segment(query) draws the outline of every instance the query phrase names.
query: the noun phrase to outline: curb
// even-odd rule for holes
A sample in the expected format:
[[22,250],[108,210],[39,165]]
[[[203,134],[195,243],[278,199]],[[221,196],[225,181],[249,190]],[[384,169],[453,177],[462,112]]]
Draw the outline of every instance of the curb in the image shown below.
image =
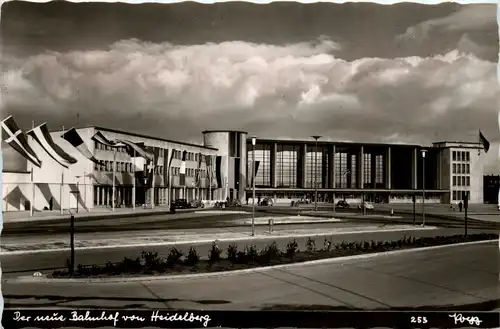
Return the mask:
[[[215,241],[222,242],[235,242],[261,240],[274,239],[285,239],[296,238],[319,237],[339,235],[360,234],[385,233],[397,232],[414,231],[435,230],[439,228],[431,226],[421,227],[417,226],[418,227],[379,230],[368,230],[340,232],[331,232],[315,234],[299,234],[277,235],[245,236],[245,237],[214,239],[196,240],[180,241],[136,244],[124,245],[77,247],[75,249],[75,251],[84,250],[95,250],[125,248],[149,247],[162,246],[171,246],[189,244],[200,244],[211,243]],[[32,250],[6,251],[0,252],[0,256],[31,254],[36,254],[53,252],[70,251],[70,248],[57,248],[52,249]]]
[[201,278],[222,277],[243,274],[298,267],[310,266],[326,264],[352,260],[373,258],[380,256],[389,256],[413,252],[433,250],[470,245],[483,244],[495,242],[499,242],[500,240],[486,240],[469,242],[465,242],[447,245],[436,246],[416,248],[382,252],[359,255],[331,258],[304,262],[292,264],[286,264],[231,271],[192,274],[178,275],[166,275],[137,277],[117,278],[76,279],[57,279],[30,277],[21,277],[17,279],[6,279],[5,282],[28,282],[51,283],[115,283],[138,282],[165,281],[193,279]]
[[[294,220],[276,222],[276,221],[273,222],[273,226],[276,225],[290,225],[311,224],[326,224],[343,223],[348,221],[341,219],[326,219],[325,220],[321,220],[299,221],[292,221]],[[269,224],[265,222],[255,222],[255,226],[268,226]],[[241,224],[244,225],[251,225],[251,221],[246,221]]]

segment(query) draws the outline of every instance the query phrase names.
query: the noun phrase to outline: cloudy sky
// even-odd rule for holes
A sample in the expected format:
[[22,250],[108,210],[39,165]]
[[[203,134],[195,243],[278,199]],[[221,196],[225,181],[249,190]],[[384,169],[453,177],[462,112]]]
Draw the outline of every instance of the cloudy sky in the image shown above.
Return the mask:
[[[29,128],[33,119],[38,123],[47,121],[50,128],[96,125],[200,143],[202,129],[243,129],[264,138],[280,137],[305,139],[313,133],[334,140],[428,143],[443,140],[477,141],[479,128],[493,144],[488,156],[488,172],[499,172],[498,151],[500,138],[498,116],[500,90],[496,70],[499,48],[496,6],[446,4],[431,6],[415,4],[381,5],[361,3],[339,4],[320,3],[316,4],[278,3],[263,5],[244,3],[223,3],[207,5],[193,3],[136,5],[87,3],[75,4],[60,1],[47,4],[12,2],[3,4],[1,21],[3,88],[1,107],[4,115],[13,114],[21,126]],[[5,165],[9,166],[10,156],[7,152]]]

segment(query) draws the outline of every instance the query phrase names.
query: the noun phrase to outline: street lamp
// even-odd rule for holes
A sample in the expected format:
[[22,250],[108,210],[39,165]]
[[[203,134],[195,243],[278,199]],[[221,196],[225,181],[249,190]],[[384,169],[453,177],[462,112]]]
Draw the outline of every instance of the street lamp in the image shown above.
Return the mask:
[[422,218],[423,216],[422,227],[426,226],[425,225],[425,159],[427,150],[426,149],[422,149],[421,151],[422,159]]
[[315,161],[314,178],[315,196],[315,202],[314,211],[317,211],[317,201],[318,197],[317,178],[317,162],[318,144],[318,139],[322,137],[320,136],[314,135],[316,136],[310,136],[315,139]]
[[256,135],[252,136],[252,236],[256,235],[255,234],[255,149],[256,141],[257,137],[255,136]]
[[79,181],[80,177],[83,177],[81,176],[75,176],[77,179],[77,183],[76,187],[77,187],[75,192],[76,198],[75,196],[76,200],[76,213],[79,213],[79,204],[78,200],[79,201],[78,197],[80,192],[79,189]]

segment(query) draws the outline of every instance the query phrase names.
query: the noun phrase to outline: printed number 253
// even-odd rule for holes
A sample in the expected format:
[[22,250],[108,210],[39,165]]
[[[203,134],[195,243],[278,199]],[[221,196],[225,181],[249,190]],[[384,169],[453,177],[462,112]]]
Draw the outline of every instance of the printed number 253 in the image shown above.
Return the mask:
[[412,316],[411,319],[411,323],[417,323],[426,324],[428,322],[426,317],[416,317]]

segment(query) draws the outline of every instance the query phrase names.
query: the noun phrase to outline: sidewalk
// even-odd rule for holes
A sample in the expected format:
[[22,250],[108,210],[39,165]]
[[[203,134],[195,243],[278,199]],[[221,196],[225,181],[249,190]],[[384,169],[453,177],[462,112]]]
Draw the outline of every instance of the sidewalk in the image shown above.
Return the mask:
[[[74,209],[70,211],[74,215],[75,219],[90,219],[109,218],[135,216],[136,215],[143,216],[163,214],[169,214],[169,207],[165,205],[157,206],[153,209],[149,208],[136,207],[136,209],[128,208],[115,208],[114,212],[111,208],[96,208],[88,210],[80,209],[78,214]],[[29,222],[44,221],[63,219],[65,220],[69,218],[71,214],[68,210],[64,210],[62,215],[60,211],[40,211],[34,212],[34,216],[30,216],[30,211],[22,211],[2,212],[3,223]],[[195,209],[178,209],[177,212],[182,213],[191,212]]]

